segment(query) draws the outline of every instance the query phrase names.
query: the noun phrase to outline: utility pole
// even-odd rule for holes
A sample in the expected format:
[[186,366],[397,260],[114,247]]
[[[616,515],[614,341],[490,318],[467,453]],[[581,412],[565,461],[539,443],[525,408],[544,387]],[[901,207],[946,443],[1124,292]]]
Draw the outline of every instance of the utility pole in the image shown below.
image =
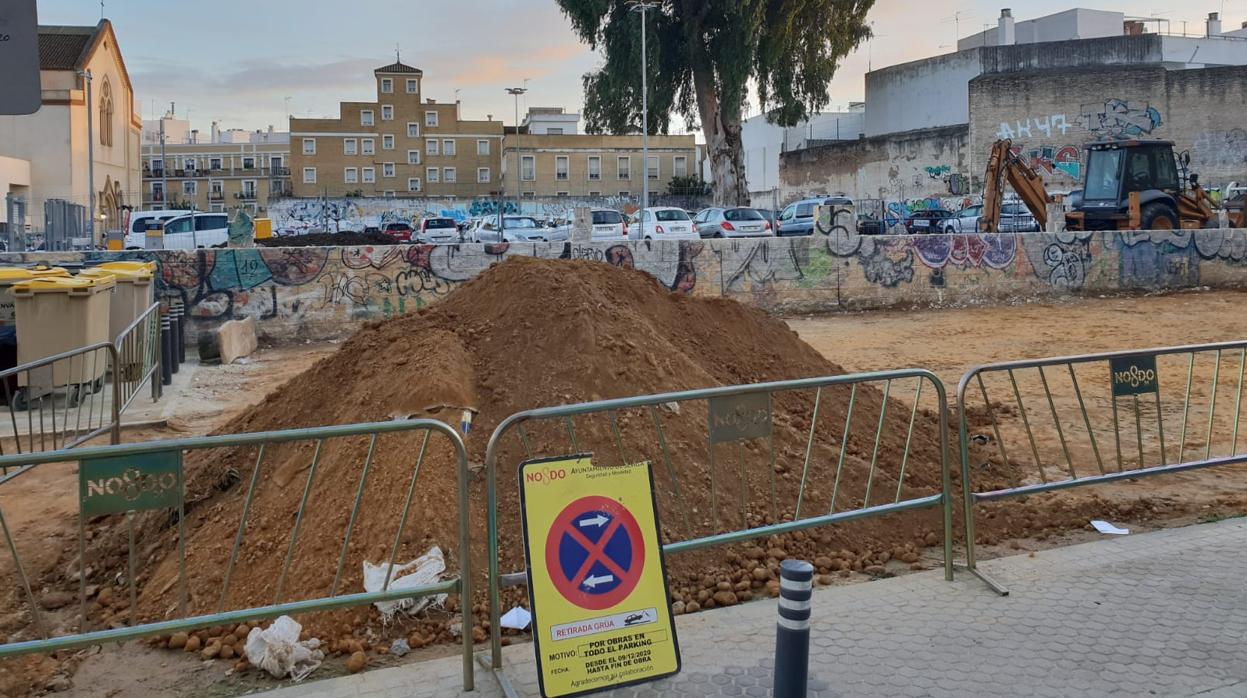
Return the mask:
[[94,179],[94,136],[93,113],[92,72],[88,70],[79,74],[85,80],[88,141],[88,219],[91,225],[92,243],[96,241],[95,222],[95,211],[96,199]]
[[[519,146],[520,125],[519,118],[519,97],[527,92],[527,88],[507,88],[507,93],[514,97],[515,107],[515,131],[517,139],[515,148],[517,163],[516,169],[517,175],[516,198],[516,209],[518,214],[521,210],[522,188],[523,184],[521,152]],[[500,242],[505,242],[505,198],[499,216],[499,228]]]
[[641,231],[640,236],[644,239],[645,228],[644,221],[645,210],[649,208],[649,194],[648,161],[649,157],[648,126],[647,27],[647,14],[648,10],[657,8],[660,4],[654,0],[630,0],[629,4],[631,11],[639,12],[641,17],[642,55],[642,115],[643,119],[642,140],[643,152],[642,175],[643,185],[641,213],[639,217]]
[[165,203],[168,197],[168,180],[167,175],[169,164],[167,160],[166,147],[165,118],[161,116],[160,123],[159,133],[161,152],[161,180],[162,184],[161,197],[159,208],[161,210],[165,209]]

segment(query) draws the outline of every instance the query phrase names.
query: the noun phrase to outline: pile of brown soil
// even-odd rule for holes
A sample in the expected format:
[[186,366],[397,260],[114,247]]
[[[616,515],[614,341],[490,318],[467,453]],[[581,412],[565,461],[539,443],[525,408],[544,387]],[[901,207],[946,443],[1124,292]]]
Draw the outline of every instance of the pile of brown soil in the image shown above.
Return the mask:
[[[479,411],[467,441],[473,476],[470,483],[477,637],[483,637],[487,559],[484,454],[488,437],[501,420],[516,412],[541,406],[844,373],[801,340],[781,321],[731,300],[695,298],[671,292],[646,273],[589,262],[514,258],[481,274],[431,308],[365,328],[328,357],[222,429],[225,434],[389,420],[395,417],[434,417],[455,425],[465,407]],[[810,390],[774,394],[774,468],[766,440],[715,447],[713,468],[706,438],[707,411],[704,401],[617,413],[618,434],[607,415],[577,418],[573,426],[579,452],[593,452],[599,466],[648,459],[653,467],[666,540],[678,540],[791,518],[800,490],[816,394]],[[274,603],[287,554],[294,559],[279,600],[314,598],[329,595],[370,441],[359,437],[327,441],[319,451],[312,442],[267,447],[226,609]],[[699,551],[668,558],[672,600],[683,612],[730,604],[775,591],[777,561],[788,555],[815,560],[823,575],[878,570],[890,560],[914,563],[923,547],[938,544],[938,512],[926,511],[792,534],[743,546]],[[399,562],[413,559],[434,543],[446,550],[451,570],[459,567],[454,457],[444,437],[430,439],[404,531],[397,530],[423,441],[420,432],[379,437],[337,593],[362,592],[362,562],[384,563],[397,534]],[[187,545],[192,613],[215,611],[220,604],[223,579],[257,458],[254,447],[193,454],[187,459]],[[858,388],[842,474],[837,472],[851,389],[830,387],[822,392],[801,516],[828,512],[835,491],[837,512],[862,506],[884,400],[877,388]],[[870,504],[939,491],[939,420],[923,410],[918,413],[902,493],[896,485],[910,418],[909,408],[892,399],[884,419]],[[573,454],[566,422],[528,424],[526,449],[514,431],[503,440],[498,464],[501,566],[504,571],[523,569],[516,468],[526,457]],[[137,549],[155,571],[141,577],[140,614],[149,619],[168,618],[176,609],[178,565],[175,530],[166,516],[147,520]],[[380,623],[370,608],[302,619],[312,634],[332,640]],[[122,528],[108,542],[96,541],[110,569],[124,569]],[[296,546],[289,548],[298,506],[306,495],[308,504]],[[447,637],[446,628],[430,620],[418,630],[428,640]],[[503,604],[525,603],[522,590],[508,590]],[[672,470],[656,436],[655,421],[660,422]]]
[[349,231],[336,233],[313,233],[301,235],[279,236],[256,241],[257,245],[264,247],[303,247],[390,245],[403,244],[397,238],[381,233],[362,233]]

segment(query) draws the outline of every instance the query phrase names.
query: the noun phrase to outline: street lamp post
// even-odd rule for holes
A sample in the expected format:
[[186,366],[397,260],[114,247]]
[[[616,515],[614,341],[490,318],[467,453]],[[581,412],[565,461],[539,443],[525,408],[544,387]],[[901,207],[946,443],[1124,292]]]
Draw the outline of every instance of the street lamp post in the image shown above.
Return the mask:
[[96,201],[94,185],[94,134],[93,115],[92,72],[88,70],[79,73],[79,76],[84,78],[86,91],[86,104],[88,140],[88,219],[92,226],[92,244],[97,240],[95,228],[95,207]]
[[654,0],[629,0],[629,6],[631,11],[640,13],[641,18],[642,98],[643,125],[642,134],[643,155],[642,172],[643,191],[642,196],[642,211],[640,217],[640,235],[643,240],[645,231],[644,220],[645,210],[649,208],[648,147],[648,128],[647,27],[647,10],[659,8],[660,3]]
[[[523,178],[521,170],[522,164],[518,138],[520,126],[518,105],[520,96],[526,94],[527,88],[518,87],[514,88],[507,88],[506,92],[514,97],[515,107],[515,132],[517,139],[515,150],[516,156],[516,206],[517,214],[521,209],[522,187]],[[499,220],[500,242],[505,242],[504,236],[505,224],[505,211],[501,211]],[[502,209],[505,209],[505,196]]]

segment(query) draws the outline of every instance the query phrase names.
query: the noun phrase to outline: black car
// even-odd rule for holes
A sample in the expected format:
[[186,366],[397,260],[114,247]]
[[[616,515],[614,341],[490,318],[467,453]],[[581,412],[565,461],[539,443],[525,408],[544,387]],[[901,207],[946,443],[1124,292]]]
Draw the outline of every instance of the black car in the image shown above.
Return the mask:
[[909,234],[918,234],[937,233],[942,230],[941,222],[952,216],[951,212],[940,209],[929,209],[915,212],[905,219],[905,228]]
[[858,220],[857,231],[859,235],[880,235],[884,234],[884,225],[880,220],[868,215],[860,215]]

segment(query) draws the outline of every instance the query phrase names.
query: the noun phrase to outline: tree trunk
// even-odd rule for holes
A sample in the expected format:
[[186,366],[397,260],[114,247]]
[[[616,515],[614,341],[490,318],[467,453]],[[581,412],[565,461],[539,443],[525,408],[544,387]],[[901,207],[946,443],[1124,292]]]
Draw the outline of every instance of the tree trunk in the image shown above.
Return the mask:
[[701,40],[701,15],[688,11],[685,16],[692,20],[685,23],[689,31],[689,56],[702,127],[706,139],[707,155],[710,161],[714,206],[750,206],[750,199],[744,162],[739,105],[725,105],[721,102],[712,64]]

